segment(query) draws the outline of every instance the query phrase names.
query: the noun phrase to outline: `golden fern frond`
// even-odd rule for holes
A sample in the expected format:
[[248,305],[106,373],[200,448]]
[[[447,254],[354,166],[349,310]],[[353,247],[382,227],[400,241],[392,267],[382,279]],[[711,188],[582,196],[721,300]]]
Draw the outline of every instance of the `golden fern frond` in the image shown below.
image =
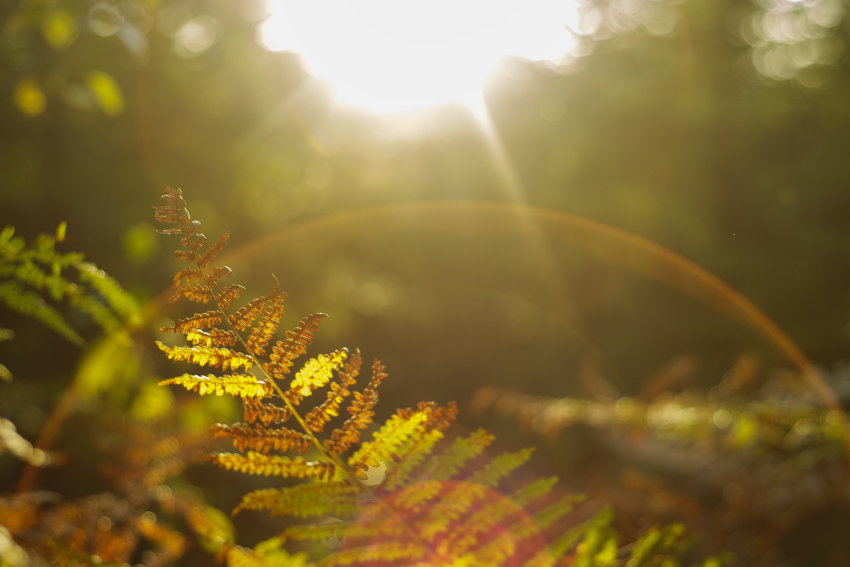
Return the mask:
[[320,479],[326,479],[331,477],[335,469],[335,464],[325,461],[306,462],[303,458],[297,457],[293,458],[281,456],[272,456],[256,452],[250,451],[245,454],[229,453],[214,453],[208,457],[208,461],[226,469],[254,475],[274,476],[304,478],[308,477]]
[[299,356],[306,353],[306,349],[312,343],[313,335],[318,329],[320,320],[328,315],[320,313],[310,315],[302,319],[295,328],[285,333],[286,339],[276,343],[269,358],[270,362],[264,366],[267,373],[274,379],[280,379],[291,372],[290,368]]
[[255,361],[249,356],[231,349],[215,347],[199,346],[188,347],[182,346],[169,347],[156,340],[157,346],[165,353],[169,359],[177,361],[188,362],[202,366],[219,367],[223,370],[231,369],[236,370],[241,367],[246,371],[250,371]]
[[278,281],[275,277],[274,279],[272,292],[267,296],[258,298],[253,300],[233,314],[228,317],[228,323],[240,331],[248,330],[254,321],[261,313],[267,302],[276,300],[280,296],[281,292]]
[[232,274],[232,270],[226,266],[221,267],[213,267],[212,273],[204,275],[204,281],[209,285],[212,290],[218,287],[217,282],[221,279],[229,279]]
[[171,303],[175,303],[182,295],[191,301],[207,304],[213,296],[213,292],[208,288],[203,286],[187,285],[182,286],[174,286],[172,296],[167,300]]
[[271,403],[267,404],[263,403],[259,398],[243,398],[244,414],[244,422],[253,423],[258,420],[262,422],[267,427],[273,423],[284,423],[291,417],[292,413],[286,406],[282,408]]
[[174,276],[173,280],[174,282],[173,287],[180,286],[183,282],[183,280],[192,281],[197,281],[199,282],[203,280],[203,274],[202,270],[195,268],[190,267],[180,271]]
[[273,392],[273,387],[271,383],[259,380],[253,374],[238,374],[219,376],[209,375],[205,376],[185,374],[181,376],[161,381],[158,385],[181,385],[191,391],[197,391],[200,395],[213,394],[220,396],[225,394],[236,397],[240,397],[244,399],[269,397]]
[[223,288],[222,288],[220,292],[214,295],[216,301],[222,308],[226,310],[230,308],[230,303],[236,299],[238,299],[242,291],[246,291],[244,287],[238,284],[234,284]]
[[198,329],[194,329],[186,331],[185,336],[193,345],[197,346],[203,344],[203,346],[226,347],[232,347],[236,346],[238,339],[237,335],[233,332],[216,328],[213,328],[208,332]]
[[278,280],[274,278],[274,290],[267,306],[266,306],[264,315],[260,322],[252,329],[246,343],[247,349],[258,356],[266,356],[267,354],[264,348],[268,343],[276,332],[280,324],[280,321],[284,313],[284,302],[286,297],[285,293],[280,291]]
[[326,401],[312,409],[305,417],[305,423],[311,430],[318,433],[323,431],[326,423],[338,415],[339,409],[345,398],[351,395],[349,388],[356,383],[356,378],[359,374],[362,361],[359,351],[356,351],[351,360],[345,363],[342,369],[338,370],[338,381],[331,381]]
[[378,394],[377,390],[382,381],[387,377],[384,366],[376,359],[372,366],[372,378],[366,389],[362,392],[353,392],[354,399],[351,405],[347,410],[351,415],[341,427],[333,430],[330,438],[324,441],[325,447],[332,453],[338,455],[343,453],[360,440],[360,430],[365,428],[372,423],[374,414],[372,410],[378,401]]
[[400,448],[412,438],[420,438],[427,433],[433,430],[439,431],[448,426],[452,416],[456,411],[451,404],[446,408],[441,408],[432,403],[422,403],[417,411],[407,410],[400,410],[383,426],[373,434],[375,440],[364,444],[349,458],[348,463],[359,477],[366,478],[365,472],[370,467],[379,467],[381,462],[389,462],[391,457],[397,454]]
[[421,433],[410,438],[397,448],[393,455],[395,463],[393,467],[389,468],[384,479],[385,490],[393,490],[407,483],[412,473],[431,453],[436,443],[443,438],[443,431],[457,418],[457,405],[452,401],[445,407],[440,407],[432,402],[421,402],[419,406],[420,411],[429,411],[429,419],[422,427]]
[[209,312],[195,314],[190,317],[182,319],[176,321],[173,327],[168,327],[160,328],[158,332],[172,332],[184,334],[193,329],[211,328],[222,322],[222,314],[217,311],[207,311]]
[[340,369],[348,354],[347,349],[340,349],[327,355],[320,355],[306,362],[296,374],[290,384],[290,388],[285,394],[292,404],[298,405],[303,398],[312,395],[313,391],[326,385],[332,377],[334,371]]
[[[197,262],[198,268],[202,270],[206,268],[211,261],[217,256],[217,254],[223,250],[229,237],[229,231],[220,237],[213,246],[209,247],[202,255],[197,258]],[[216,286],[210,284],[214,287]]]
[[301,453],[307,453],[313,443],[309,436],[284,427],[267,429],[257,422],[253,427],[248,423],[231,425],[217,424],[212,427],[215,438],[228,438],[233,440],[234,447],[243,452],[250,449],[264,453],[274,450],[283,452],[291,450],[295,450]]
[[355,517],[362,509],[362,505],[357,496],[360,492],[360,488],[346,481],[325,481],[278,489],[263,489],[254,491],[244,495],[241,504],[233,510],[234,515],[242,510],[267,510],[274,515],[287,515],[297,517],[305,517],[329,515],[347,517]]

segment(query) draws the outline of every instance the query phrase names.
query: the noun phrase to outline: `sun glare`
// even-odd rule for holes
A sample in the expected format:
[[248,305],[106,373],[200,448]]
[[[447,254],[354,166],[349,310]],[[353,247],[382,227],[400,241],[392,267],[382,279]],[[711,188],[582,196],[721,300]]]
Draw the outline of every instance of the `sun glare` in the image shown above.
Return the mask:
[[370,0],[269,0],[268,17],[258,28],[258,42],[271,51],[292,51],[301,53],[310,72],[329,81],[334,86],[338,100],[381,113],[405,111],[453,100],[465,101],[476,114],[484,112],[480,89],[504,56],[519,56],[534,60],[558,60],[578,44],[578,37],[564,25],[575,17],[577,6],[568,0],[432,0],[426,1]]

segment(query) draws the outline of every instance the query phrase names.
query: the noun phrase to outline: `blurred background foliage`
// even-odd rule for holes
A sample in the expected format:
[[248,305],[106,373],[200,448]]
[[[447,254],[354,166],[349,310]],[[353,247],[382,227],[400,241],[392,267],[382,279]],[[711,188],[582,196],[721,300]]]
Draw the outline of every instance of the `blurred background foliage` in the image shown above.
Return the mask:
[[[381,403],[384,413],[423,400],[468,402],[481,386],[495,386],[547,397],[653,397],[666,390],[714,389],[744,355],[755,361],[755,385],[795,368],[780,348],[727,309],[658,268],[652,254],[639,266],[645,238],[707,269],[765,312],[839,385],[850,338],[849,189],[845,164],[850,148],[850,86],[847,4],[844,0],[656,0],[603,0],[575,3],[571,50],[555,61],[536,62],[507,56],[487,80],[483,91],[486,119],[453,102],[399,114],[377,114],[337,101],[330,83],[311,75],[298,53],[269,51],[267,7],[258,0],[3,0],[0,11],[0,226],[13,225],[29,240],[67,221],[66,243],[113,276],[148,306],[134,345],[79,353],[27,319],[2,311],[2,327],[15,329],[15,340],[0,345],[0,360],[15,371],[16,382],[0,385],[0,413],[33,441],[72,380],[96,393],[78,404],[92,416],[110,407],[128,409],[140,420],[161,417],[145,408],[172,402],[150,384],[176,371],[147,352],[157,328],[182,314],[158,300],[176,270],[169,247],[153,233],[151,206],[164,183],[181,187],[208,237],[231,231],[228,261],[238,281],[257,296],[270,286],[273,272],[289,294],[287,322],[316,310],[331,314],[318,339],[317,352],[345,345],[382,358],[390,372]],[[542,452],[539,468],[581,475],[605,467],[612,479],[631,466],[626,458],[603,456],[591,433],[568,431]],[[791,564],[847,564],[850,548],[823,529],[816,539],[800,525],[776,557]],[[200,468],[189,475],[215,504],[227,509],[254,481]],[[84,495],[96,479],[45,472],[44,486]],[[461,422],[495,428],[506,445],[528,444],[508,421],[462,415]],[[198,426],[235,410],[215,407],[184,410],[183,421]],[[583,217],[626,231],[613,243],[582,227]],[[3,491],[12,490],[22,465],[2,456]],[[527,205],[548,211],[499,214],[484,202]],[[85,444],[70,427],[57,437],[58,446]],[[815,517],[808,525],[832,525],[847,509]],[[94,336],[93,323],[81,315],[70,315],[86,337]],[[263,526],[243,533],[274,534],[272,519],[252,518]]]

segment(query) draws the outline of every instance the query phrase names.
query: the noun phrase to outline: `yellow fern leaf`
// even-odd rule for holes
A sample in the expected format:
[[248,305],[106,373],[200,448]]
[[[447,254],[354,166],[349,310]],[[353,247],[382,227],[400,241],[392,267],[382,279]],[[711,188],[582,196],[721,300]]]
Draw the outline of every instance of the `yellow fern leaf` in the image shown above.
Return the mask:
[[290,389],[287,393],[287,397],[297,405],[305,397],[311,395],[315,389],[325,386],[332,377],[334,371],[341,367],[348,354],[347,349],[341,349],[327,355],[321,355],[308,361],[296,374],[290,385]]
[[185,334],[187,339],[195,346],[199,345],[221,347],[227,346],[232,347],[237,345],[238,338],[234,332],[220,329],[214,328],[208,332],[198,329],[188,330]]
[[253,357],[225,348],[199,346],[187,347],[181,346],[169,347],[156,340],[157,345],[171,360],[188,362],[202,366],[221,367],[224,371],[231,369],[235,370],[241,367],[246,371],[250,371],[253,365]]
[[299,457],[293,458],[281,456],[272,456],[256,452],[250,451],[244,455],[235,453],[214,453],[206,459],[228,470],[235,470],[242,473],[256,475],[304,478],[308,477],[322,479],[331,477],[335,469],[333,463],[325,461],[308,462]]
[[427,422],[429,416],[427,411],[418,411],[406,416],[398,413],[392,416],[378,431],[373,434],[375,441],[361,444],[361,448],[349,458],[348,463],[360,478],[366,478],[365,471],[370,467],[378,467],[382,461],[386,461],[396,449],[411,436],[421,431],[423,423]]
[[356,380],[362,361],[358,350],[352,357],[350,362],[346,362],[339,372],[339,382],[331,382],[326,401],[314,408],[305,416],[305,423],[313,432],[322,432],[326,423],[338,415],[340,406],[346,397],[351,395],[349,388],[356,383]]
[[200,395],[213,394],[220,396],[225,394],[236,397],[249,398],[261,398],[271,396],[274,390],[272,384],[266,381],[261,381],[251,374],[239,374],[220,376],[209,375],[205,376],[185,374],[178,377],[161,381],[158,385],[181,385],[191,391],[197,391]]

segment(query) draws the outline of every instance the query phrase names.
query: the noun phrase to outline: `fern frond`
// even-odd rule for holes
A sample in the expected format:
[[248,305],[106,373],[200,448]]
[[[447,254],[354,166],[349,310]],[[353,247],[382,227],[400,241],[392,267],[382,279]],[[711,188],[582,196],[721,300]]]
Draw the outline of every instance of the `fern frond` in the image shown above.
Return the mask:
[[124,319],[133,322],[139,322],[140,308],[135,298],[120,286],[117,281],[93,264],[86,262],[80,262],[75,265],[81,281],[89,285],[102,296],[112,310]]
[[231,302],[239,298],[241,292],[246,290],[243,286],[236,284],[235,284],[222,288],[220,292],[215,294],[215,300],[222,308],[226,310],[230,308],[230,302]]
[[[477,545],[488,534],[513,515],[519,515],[522,523],[526,518],[524,514],[525,506],[533,499],[547,494],[557,482],[557,476],[531,483],[521,488],[508,497],[499,495],[488,499],[487,503],[481,508],[473,513],[460,524],[452,528],[452,532],[438,547],[438,552],[455,556],[464,555]],[[570,502],[574,502],[574,497],[570,497]],[[562,513],[567,514],[572,507]],[[536,528],[544,528],[542,524]],[[514,542],[517,538],[511,538]]]
[[199,269],[190,267],[180,271],[173,277],[173,287],[179,287],[183,282],[183,280],[200,282],[203,278],[203,272]]
[[257,544],[252,550],[239,546],[235,546],[229,549],[226,555],[227,567],[310,567],[306,553],[291,555],[281,548],[284,543],[283,539],[275,537]]
[[388,460],[391,454],[404,442],[419,430],[424,422],[428,419],[426,412],[416,412],[406,417],[395,413],[378,431],[373,434],[375,441],[362,444],[360,448],[349,458],[348,463],[360,478],[366,478],[365,471],[370,467],[378,467],[384,461]]
[[271,293],[267,296],[258,298],[253,300],[233,314],[228,317],[229,323],[239,331],[243,331],[249,329],[254,321],[261,313],[267,302],[276,300],[281,293],[278,280],[274,278],[273,288]]
[[264,428],[262,424],[256,424],[252,427],[249,423],[231,425],[217,424],[212,427],[215,438],[227,438],[232,439],[235,447],[240,451],[251,449],[264,453],[274,450],[283,452],[291,450],[295,450],[301,453],[307,453],[312,445],[312,441],[309,436],[283,427],[268,429]]
[[257,452],[249,451],[245,455],[233,453],[215,453],[209,456],[207,460],[228,470],[235,470],[242,473],[256,475],[289,477],[326,479],[331,477],[335,469],[335,464],[325,461],[308,462],[299,457],[292,458],[283,456],[272,456]]
[[353,392],[354,399],[351,405],[347,410],[351,415],[341,427],[333,430],[330,439],[325,440],[324,444],[331,453],[339,455],[345,452],[354,444],[359,442],[361,434],[359,430],[364,429],[371,423],[375,412],[371,411],[378,401],[377,389],[382,381],[387,377],[384,366],[377,359],[373,362],[372,371],[372,378],[366,389],[362,392]]
[[220,396],[225,394],[246,399],[267,397],[272,395],[274,389],[271,383],[258,380],[253,374],[238,374],[219,376],[209,375],[205,376],[185,374],[181,376],[161,381],[158,385],[181,385],[191,391],[197,391],[200,395],[213,394]]
[[525,448],[521,450],[513,453],[503,453],[495,458],[483,468],[478,470],[470,477],[469,481],[489,487],[494,487],[498,485],[501,479],[513,472],[515,469],[527,462],[535,448]]
[[610,509],[605,508],[594,517],[568,530],[563,534],[554,542],[541,550],[531,558],[524,563],[522,567],[554,567],[559,564],[559,560],[585,536],[590,530],[603,528],[608,526],[613,518],[613,515]]
[[395,452],[393,456],[396,465],[387,471],[384,481],[385,490],[393,490],[406,483],[415,469],[432,453],[435,443],[444,437],[442,432],[457,418],[457,405],[452,401],[445,407],[439,407],[434,403],[421,402],[418,410],[428,412],[428,420],[423,424],[421,433],[413,436],[402,444]]
[[158,332],[165,332],[186,333],[193,329],[211,328],[222,322],[222,314],[218,311],[207,311],[209,312],[195,314],[190,317],[182,319],[176,321],[173,327],[160,328]]
[[293,526],[285,530],[281,535],[287,539],[298,540],[321,540],[334,537],[354,539],[373,538],[380,536],[386,537],[401,536],[405,530],[403,522],[397,521],[392,521],[384,519],[374,520],[365,520],[359,519],[354,522],[337,522],[300,526]]
[[274,515],[287,515],[297,517],[323,516],[328,515],[350,517],[357,516],[362,509],[362,503],[356,498],[361,488],[344,481],[334,481],[304,484],[280,489],[263,489],[254,491],[244,495],[241,504],[233,510],[234,515],[242,510],[267,510]]
[[288,407],[280,407],[270,403],[265,404],[257,398],[243,398],[244,414],[244,422],[253,423],[258,420],[262,422],[267,427],[273,423],[285,423],[291,416],[292,414]]
[[191,301],[205,304],[208,303],[213,296],[213,292],[208,288],[203,286],[185,285],[183,286],[175,286],[172,296],[168,298],[169,303],[175,303],[182,295]]
[[316,567],[328,567],[335,565],[369,564],[378,562],[387,563],[402,560],[408,561],[422,559],[428,551],[422,546],[412,543],[389,542],[391,543],[379,543],[372,545],[339,551],[318,563]]
[[274,379],[283,379],[284,375],[289,374],[295,359],[306,352],[307,347],[311,344],[314,333],[318,330],[320,320],[328,315],[320,313],[310,315],[302,319],[295,328],[285,333],[286,339],[276,343],[269,358],[270,362],[265,365],[266,372]]
[[194,345],[198,345],[220,347],[232,347],[236,346],[238,339],[237,335],[233,332],[216,328],[213,328],[208,332],[198,329],[194,329],[190,330],[185,333],[187,339]]
[[338,381],[331,381],[326,401],[312,409],[305,417],[305,423],[311,430],[318,433],[323,431],[326,423],[338,415],[339,409],[345,398],[351,395],[349,388],[355,384],[362,362],[359,351],[356,351],[349,362],[345,363],[342,369],[338,371]]
[[269,305],[266,306],[264,315],[260,322],[252,329],[246,343],[247,349],[258,356],[266,356],[265,348],[277,330],[284,312],[284,303],[286,296],[285,292],[281,292],[277,278],[274,278],[274,286]]
[[451,447],[444,452],[437,460],[433,470],[428,477],[434,480],[441,481],[448,480],[456,475],[468,461],[480,455],[492,442],[495,438],[493,434],[483,429],[479,429],[467,437],[457,437]]
[[392,498],[392,504],[398,508],[408,510],[414,513],[418,513],[423,509],[424,505],[438,496],[445,489],[445,483],[434,480],[426,480],[411,484],[397,491]]
[[286,393],[287,397],[293,404],[298,405],[303,398],[312,395],[313,391],[326,385],[333,375],[333,371],[337,370],[341,367],[348,355],[347,349],[341,349],[326,355],[320,355],[304,364],[290,383],[290,388]]
[[177,361],[188,362],[202,366],[219,367],[225,370],[231,369],[236,370],[241,367],[246,371],[250,371],[253,365],[253,359],[249,356],[231,349],[214,347],[200,346],[187,347],[181,346],[169,347],[156,340],[157,346],[165,353],[169,359]]
[[197,262],[198,268],[202,270],[206,268],[209,264],[217,255],[217,254],[223,250],[229,238],[229,231],[220,237],[213,246],[209,247],[203,254],[197,258]]
[[211,289],[216,289],[218,286],[218,281],[222,279],[226,280],[230,278],[232,274],[232,270],[226,266],[221,267],[213,267],[212,273],[205,275],[204,280]]
[[85,342],[79,334],[67,324],[58,311],[49,305],[37,294],[26,290],[14,281],[0,282],[0,299],[8,308],[35,319],[62,336],[75,345],[82,346]]
[[90,315],[95,322],[108,333],[114,332],[120,328],[121,322],[104,303],[92,296],[79,293],[73,293],[68,296],[69,303],[84,312]]

